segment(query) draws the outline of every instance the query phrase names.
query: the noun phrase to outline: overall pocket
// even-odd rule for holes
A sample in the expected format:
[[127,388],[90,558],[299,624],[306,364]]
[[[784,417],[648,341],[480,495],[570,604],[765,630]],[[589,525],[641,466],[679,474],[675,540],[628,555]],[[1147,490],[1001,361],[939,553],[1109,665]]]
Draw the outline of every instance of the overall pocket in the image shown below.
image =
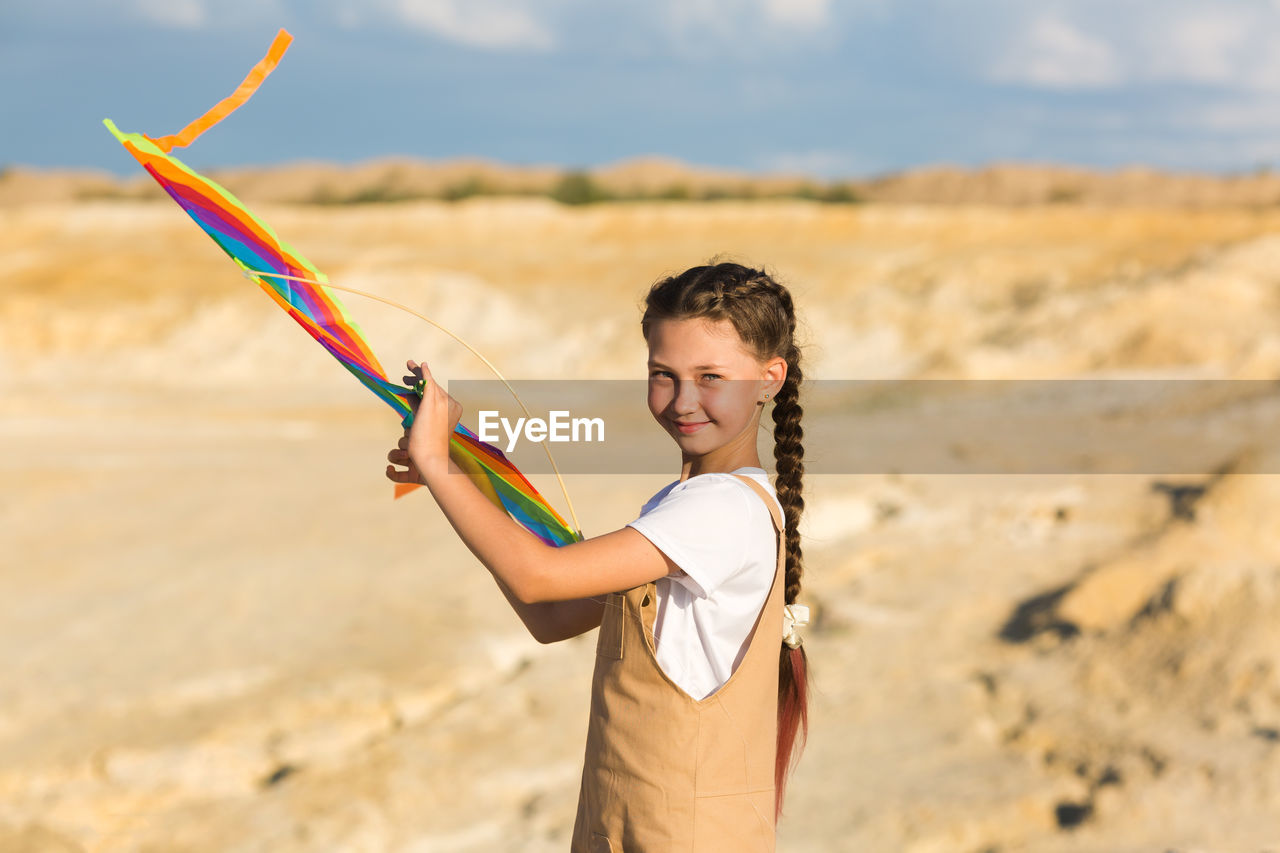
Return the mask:
[[773,822],[774,788],[715,796],[696,796],[694,803],[694,850],[730,849],[742,853],[774,853],[776,844],[775,827]]

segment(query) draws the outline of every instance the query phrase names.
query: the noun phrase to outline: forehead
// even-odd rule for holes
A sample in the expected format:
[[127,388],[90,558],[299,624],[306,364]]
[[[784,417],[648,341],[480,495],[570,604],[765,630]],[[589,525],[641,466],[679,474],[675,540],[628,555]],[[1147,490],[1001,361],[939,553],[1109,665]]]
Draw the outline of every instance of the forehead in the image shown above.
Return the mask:
[[650,327],[649,342],[649,359],[668,366],[695,367],[751,363],[755,359],[746,349],[736,330],[728,320],[711,321],[705,318],[658,321]]

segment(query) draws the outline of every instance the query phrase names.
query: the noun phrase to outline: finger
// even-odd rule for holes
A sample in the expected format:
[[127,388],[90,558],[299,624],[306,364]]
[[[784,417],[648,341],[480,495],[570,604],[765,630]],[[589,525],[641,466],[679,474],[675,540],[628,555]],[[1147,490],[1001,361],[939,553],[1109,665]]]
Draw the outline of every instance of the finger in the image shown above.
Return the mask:
[[386,472],[387,478],[397,482],[421,482],[420,476],[416,469],[410,468],[405,470],[401,470],[389,465]]
[[389,462],[399,465],[407,465],[409,460],[409,456],[406,450],[395,449],[388,452],[387,458]]
[[400,450],[407,450],[408,448],[409,440],[407,435],[400,437],[397,445]]

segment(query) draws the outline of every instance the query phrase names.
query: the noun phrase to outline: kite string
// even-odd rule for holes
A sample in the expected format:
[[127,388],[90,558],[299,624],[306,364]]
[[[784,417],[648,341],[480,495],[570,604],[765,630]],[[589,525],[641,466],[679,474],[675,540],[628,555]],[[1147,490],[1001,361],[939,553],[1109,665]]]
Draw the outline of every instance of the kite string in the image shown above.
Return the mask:
[[[271,277],[306,283],[315,286],[330,288],[364,297],[387,305],[407,313],[441,330],[463,346],[485,364],[506,387],[528,418],[533,416],[511,385],[498,369],[489,360],[462,338],[444,326],[421,313],[403,304],[382,296],[355,288],[337,285],[327,281],[321,282],[311,279],[271,272],[253,270],[245,268],[243,272],[246,277]],[[579,522],[566,486],[546,442],[540,442],[552,467],[563,494],[576,531],[580,539],[585,538],[582,533]]]

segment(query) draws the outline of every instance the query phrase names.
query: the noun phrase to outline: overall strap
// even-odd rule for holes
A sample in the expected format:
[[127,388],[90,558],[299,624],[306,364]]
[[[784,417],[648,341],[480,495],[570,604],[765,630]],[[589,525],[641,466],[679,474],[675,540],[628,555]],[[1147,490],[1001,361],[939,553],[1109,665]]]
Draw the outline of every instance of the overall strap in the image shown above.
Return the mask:
[[774,498],[768,491],[754,479],[746,475],[732,474],[753,489],[763,500],[769,512],[775,526],[780,533],[785,531],[785,522]]

